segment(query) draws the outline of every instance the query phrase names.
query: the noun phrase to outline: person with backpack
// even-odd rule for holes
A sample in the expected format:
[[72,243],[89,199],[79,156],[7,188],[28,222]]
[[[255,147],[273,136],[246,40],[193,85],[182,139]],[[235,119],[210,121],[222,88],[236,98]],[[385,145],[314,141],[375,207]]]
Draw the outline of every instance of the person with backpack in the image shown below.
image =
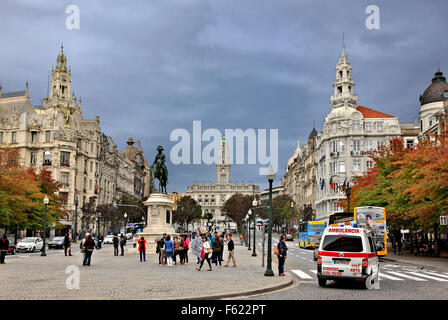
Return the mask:
[[274,254],[277,254],[278,262],[278,266],[279,276],[285,276],[284,272],[284,268],[285,260],[287,256],[287,251],[288,249],[286,243],[285,244],[286,239],[284,235],[282,235],[276,247],[274,247]]
[[222,242],[220,238],[217,233],[218,232],[215,232],[215,236],[213,244],[213,249],[212,260],[215,264],[217,266],[219,261],[219,265],[221,266],[221,261],[222,261],[221,257],[222,247]]

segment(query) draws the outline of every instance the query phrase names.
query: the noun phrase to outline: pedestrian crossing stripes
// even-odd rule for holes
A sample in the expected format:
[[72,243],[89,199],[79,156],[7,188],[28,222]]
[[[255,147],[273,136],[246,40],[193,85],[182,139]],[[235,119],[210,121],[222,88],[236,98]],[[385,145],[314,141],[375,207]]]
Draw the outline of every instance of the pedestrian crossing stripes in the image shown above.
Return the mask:
[[299,276],[300,278],[305,279],[312,279],[313,277],[300,270],[292,270],[292,272],[293,272]]
[[[437,273],[433,271],[423,271],[417,272],[409,270],[399,272],[388,270],[385,272],[380,269],[379,279],[383,281],[399,281],[410,280],[414,281],[425,282],[431,280],[441,282],[448,282],[448,274],[442,273]],[[307,280],[312,279],[316,279],[317,271],[316,269],[307,270],[307,272],[301,270],[295,269],[290,271],[301,279],[305,279]]]

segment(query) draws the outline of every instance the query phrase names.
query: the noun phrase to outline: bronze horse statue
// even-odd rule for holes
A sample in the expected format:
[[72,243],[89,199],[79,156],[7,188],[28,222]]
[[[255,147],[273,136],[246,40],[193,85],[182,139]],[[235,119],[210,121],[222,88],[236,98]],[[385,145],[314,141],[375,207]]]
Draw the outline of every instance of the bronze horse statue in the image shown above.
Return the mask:
[[168,172],[167,168],[165,164],[166,160],[166,158],[162,151],[164,150],[162,146],[157,146],[158,153],[155,158],[153,165],[151,166],[152,182],[151,184],[153,188],[155,179],[159,179],[159,187],[158,191],[163,193],[167,193],[166,188],[166,187],[168,180]]

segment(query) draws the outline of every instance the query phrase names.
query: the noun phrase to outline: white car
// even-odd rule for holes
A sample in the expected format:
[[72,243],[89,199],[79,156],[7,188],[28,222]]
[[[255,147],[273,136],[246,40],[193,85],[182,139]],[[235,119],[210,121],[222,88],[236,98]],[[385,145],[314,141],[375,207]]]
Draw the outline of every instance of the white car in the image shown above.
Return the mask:
[[19,241],[16,246],[16,252],[34,252],[39,251],[42,249],[43,245],[43,241],[41,238],[37,237],[28,237]]
[[104,239],[103,243],[106,244],[113,244],[113,241],[114,235],[107,235]]

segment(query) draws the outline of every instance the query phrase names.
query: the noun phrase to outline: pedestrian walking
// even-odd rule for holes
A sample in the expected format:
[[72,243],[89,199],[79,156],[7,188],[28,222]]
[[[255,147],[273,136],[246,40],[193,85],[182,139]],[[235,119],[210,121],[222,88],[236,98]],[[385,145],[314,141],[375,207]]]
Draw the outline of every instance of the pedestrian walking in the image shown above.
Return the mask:
[[221,265],[221,261],[222,261],[221,257],[222,247],[222,242],[220,238],[217,233],[216,231],[215,234],[213,245],[213,249],[212,260],[215,264],[217,267],[219,262],[220,267]]
[[139,235],[135,234],[133,236],[133,248],[136,248],[138,243],[138,236]]
[[125,246],[127,241],[126,240],[126,239],[122,233],[121,235],[120,242],[121,256],[124,256],[124,246]]
[[138,240],[138,250],[140,254],[140,262],[142,262],[142,257],[143,259],[143,261],[146,262],[146,241],[143,236]]
[[234,244],[233,242],[231,233],[229,233],[227,237],[228,252],[228,256],[226,264],[225,263],[224,267],[228,267],[229,263],[231,258],[233,262],[233,267],[236,267],[236,263],[234,255]]
[[196,268],[196,270],[200,271],[203,265],[205,260],[206,260],[209,266],[209,267],[208,271],[212,271],[212,269],[209,255],[213,252],[213,250],[210,245],[211,244],[207,241],[207,237],[203,235],[202,239],[203,243],[202,248],[202,259],[199,267]]
[[72,242],[70,234],[66,234],[64,238],[64,252],[66,257],[68,252],[69,257],[70,256],[72,256],[71,251],[71,242]]
[[164,264],[166,264],[166,261],[164,255],[164,248],[165,240],[167,236],[166,233],[164,233],[161,239],[157,242],[157,246],[156,253],[159,253],[159,265],[161,266]]
[[114,256],[118,256],[118,252],[119,252],[118,248],[119,244],[119,239],[117,233],[115,233],[113,239],[114,252]]
[[90,233],[86,233],[86,237],[81,243],[81,250],[84,254],[83,261],[83,266],[90,266],[92,253],[95,247],[95,241],[94,241],[92,236]]
[[183,262],[186,263],[184,262],[188,263],[188,255],[190,239],[189,238],[187,235],[184,235],[183,248],[182,254],[183,258]]
[[5,264],[5,260],[6,254],[9,248],[9,241],[7,238],[6,234],[4,234],[2,238],[1,236],[0,243],[0,264]]
[[284,235],[282,235],[278,244],[277,243],[278,253],[278,266],[279,276],[285,276],[284,272],[284,268],[285,260],[287,256],[287,250],[288,250],[287,246],[285,242],[286,239]]
[[173,265],[174,246],[174,244],[170,237],[170,235],[169,234],[166,238],[164,246],[165,257],[168,267],[172,267]]
[[241,245],[244,245],[244,236],[241,232],[240,237]]
[[173,257],[174,265],[177,265],[177,256],[179,256],[179,261],[181,258],[181,247],[179,241],[179,237],[177,236],[175,236],[173,242],[174,248],[174,252]]
[[200,263],[202,259],[201,255],[203,244],[201,232],[201,230],[198,231],[198,236],[193,239],[191,243],[191,248],[192,252],[197,258],[197,264],[199,264]]

